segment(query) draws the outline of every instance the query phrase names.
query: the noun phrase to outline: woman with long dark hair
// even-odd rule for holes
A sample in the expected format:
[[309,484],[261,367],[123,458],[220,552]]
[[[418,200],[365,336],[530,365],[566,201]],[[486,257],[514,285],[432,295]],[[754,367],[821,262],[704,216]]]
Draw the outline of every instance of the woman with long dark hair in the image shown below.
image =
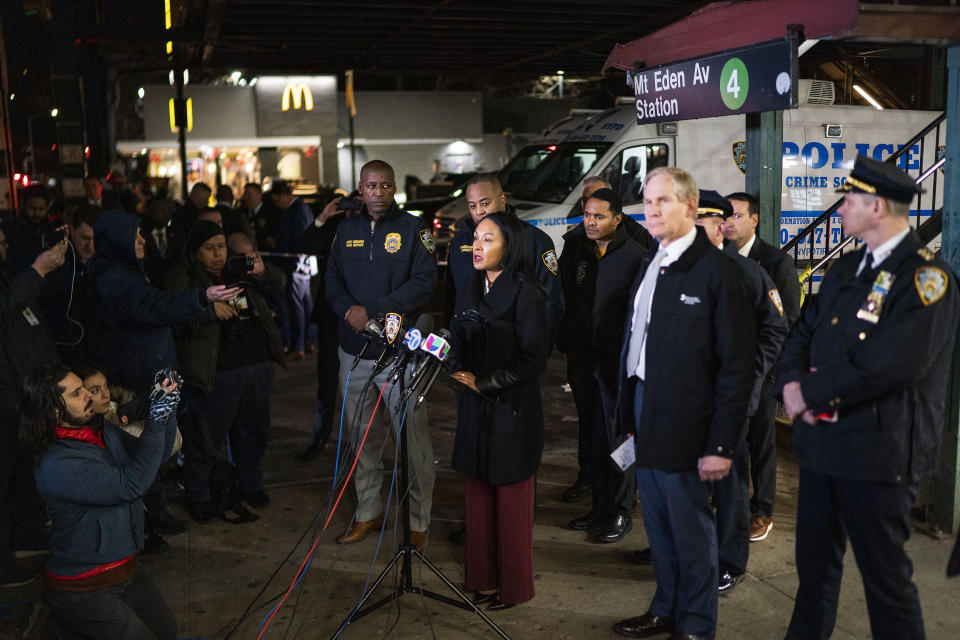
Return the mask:
[[473,245],[474,275],[456,311],[453,326],[456,361],[453,378],[473,391],[458,394],[458,420],[452,466],[466,476],[466,588],[477,592],[475,603],[488,605],[489,610],[506,609],[534,597],[532,548],[535,474],[541,459],[544,430],[539,381],[549,356],[550,338],[546,329],[546,307],[544,295],[526,263],[522,224],[511,216],[495,213],[484,218],[476,227]]

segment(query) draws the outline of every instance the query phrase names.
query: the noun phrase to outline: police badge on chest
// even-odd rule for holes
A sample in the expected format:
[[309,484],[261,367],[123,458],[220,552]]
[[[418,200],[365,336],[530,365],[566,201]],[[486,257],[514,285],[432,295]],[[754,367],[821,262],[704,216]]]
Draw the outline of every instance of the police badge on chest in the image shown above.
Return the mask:
[[881,270],[878,274],[866,299],[857,312],[857,318],[874,324],[878,323],[880,314],[886,297],[895,278],[893,274],[888,271]]

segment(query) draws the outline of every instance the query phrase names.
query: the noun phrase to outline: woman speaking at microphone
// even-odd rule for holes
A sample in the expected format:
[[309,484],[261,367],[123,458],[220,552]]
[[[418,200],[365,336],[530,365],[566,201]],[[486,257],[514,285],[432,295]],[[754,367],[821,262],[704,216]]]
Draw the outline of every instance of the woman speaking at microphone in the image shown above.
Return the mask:
[[454,361],[453,378],[473,391],[458,394],[458,419],[452,466],[466,476],[466,549],[465,572],[467,589],[477,591],[476,605],[489,603],[488,610],[502,610],[531,599],[534,595],[532,550],[535,477],[543,449],[544,427],[538,377],[546,367],[550,347],[544,295],[527,262],[521,223],[514,218],[495,212],[478,223],[473,240],[474,277],[470,280],[453,319]]

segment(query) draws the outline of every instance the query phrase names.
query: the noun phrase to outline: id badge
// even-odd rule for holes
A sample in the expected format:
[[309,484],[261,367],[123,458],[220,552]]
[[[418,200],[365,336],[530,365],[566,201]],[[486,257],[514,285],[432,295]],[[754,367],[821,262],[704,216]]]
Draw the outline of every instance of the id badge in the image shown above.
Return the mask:
[[895,277],[891,272],[882,270],[878,274],[866,299],[857,312],[857,318],[874,324],[878,323],[883,304],[893,282]]
[[39,326],[40,322],[36,316],[29,307],[23,309],[22,313],[29,325],[34,327]]

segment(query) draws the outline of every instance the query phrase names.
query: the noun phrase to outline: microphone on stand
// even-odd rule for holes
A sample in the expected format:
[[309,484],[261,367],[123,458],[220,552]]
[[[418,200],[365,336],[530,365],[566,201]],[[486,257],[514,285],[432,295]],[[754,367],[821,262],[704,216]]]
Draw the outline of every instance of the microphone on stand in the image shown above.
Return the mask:
[[384,325],[382,320],[376,317],[368,320],[360,334],[364,339],[364,343],[356,357],[351,367],[351,371],[355,369],[372,342],[382,342],[384,337]]

